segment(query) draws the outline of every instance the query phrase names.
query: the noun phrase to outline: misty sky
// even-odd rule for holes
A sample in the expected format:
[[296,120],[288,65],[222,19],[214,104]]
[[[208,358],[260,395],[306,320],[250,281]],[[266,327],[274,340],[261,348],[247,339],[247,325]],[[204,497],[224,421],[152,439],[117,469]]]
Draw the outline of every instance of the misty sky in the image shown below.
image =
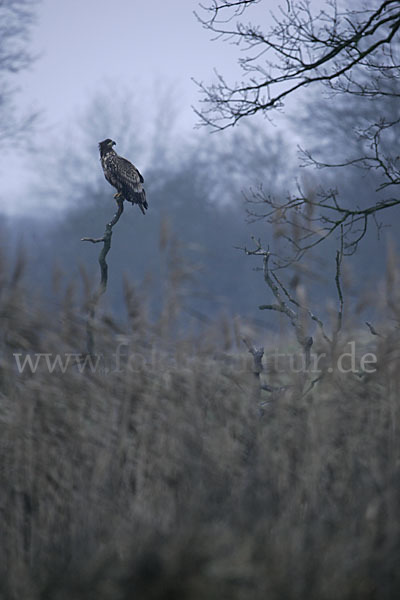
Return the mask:
[[[210,42],[210,34],[202,28],[193,15],[193,11],[199,8],[197,0],[112,0],[69,0],[65,2],[54,0],[43,0],[39,13],[39,19],[33,40],[34,50],[42,55],[30,73],[24,76],[24,92],[29,99],[44,108],[48,119],[55,123],[65,118],[85,104],[86,100],[107,80],[145,89],[162,82],[176,87],[181,100],[181,107],[186,124],[193,124],[194,116],[189,105],[197,100],[197,91],[190,78],[210,79],[213,66],[231,72],[235,71],[235,51],[230,45]],[[144,106],[148,99],[143,98]]]
[[[18,101],[21,108],[34,108],[42,111],[41,128],[41,140],[51,135],[64,135],[65,130],[86,107],[95,94],[107,84],[111,89],[120,85],[131,90],[139,100],[145,123],[152,118],[158,90],[172,89],[178,113],[178,127],[192,132],[197,119],[190,105],[198,103],[199,93],[191,78],[211,82],[214,68],[233,80],[240,74],[237,64],[238,49],[230,44],[211,40],[212,36],[195,18],[193,11],[199,9],[198,0],[112,0],[67,0],[42,0],[38,7],[37,22],[32,34],[31,49],[38,58],[29,71],[18,74],[18,85],[21,90]],[[2,208],[10,213],[29,205],[29,197],[27,168],[29,160],[23,166],[20,154],[13,153],[12,148],[10,157],[2,167],[3,191]],[[275,3],[263,3],[246,12],[246,21],[253,16],[256,22],[269,20],[269,11]],[[11,191],[19,201],[10,205],[4,201]],[[93,147],[97,153],[97,138]]]

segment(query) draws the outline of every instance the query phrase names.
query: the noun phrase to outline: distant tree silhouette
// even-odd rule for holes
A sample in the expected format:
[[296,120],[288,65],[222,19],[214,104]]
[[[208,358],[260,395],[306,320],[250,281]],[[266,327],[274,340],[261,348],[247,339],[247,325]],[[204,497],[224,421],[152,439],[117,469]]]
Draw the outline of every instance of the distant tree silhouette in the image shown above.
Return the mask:
[[15,76],[32,64],[34,58],[28,47],[30,31],[34,21],[35,11],[38,0],[1,0],[0,5],[0,134],[0,139],[6,139],[12,137],[14,143],[31,128],[38,114],[31,112],[23,117],[17,117],[14,101],[17,92],[14,82]]

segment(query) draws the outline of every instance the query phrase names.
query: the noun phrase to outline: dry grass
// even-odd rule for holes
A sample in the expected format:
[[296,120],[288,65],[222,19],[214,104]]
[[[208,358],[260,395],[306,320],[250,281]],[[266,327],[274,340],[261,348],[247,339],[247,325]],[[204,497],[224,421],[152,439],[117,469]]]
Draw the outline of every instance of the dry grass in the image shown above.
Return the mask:
[[[281,377],[292,386],[274,397],[260,414],[259,402],[271,399],[264,391],[260,400],[246,359],[235,348],[235,333],[226,321],[212,331],[181,338],[170,322],[179,311],[179,298],[171,292],[159,322],[151,323],[135,290],[126,285],[128,320],[125,328],[105,315],[99,322],[95,340],[102,360],[95,374],[88,368],[81,374],[74,360],[64,374],[59,368],[50,373],[43,362],[36,373],[18,373],[13,353],[80,353],[85,347],[84,319],[72,289],[67,289],[53,315],[24,288],[21,261],[10,273],[3,258],[0,294],[1,337],[0,342],[0,564],[1,598],[32,600],[224,599],[394,599],[400,592],[400,535],[399,336],[396,330],[376,341],[378,372],[367,376],[326,371],[321,381],[307,394],[304,376],[287,372]],[[115,370],[115,353],[120,342],[123,356],[119,370]]]

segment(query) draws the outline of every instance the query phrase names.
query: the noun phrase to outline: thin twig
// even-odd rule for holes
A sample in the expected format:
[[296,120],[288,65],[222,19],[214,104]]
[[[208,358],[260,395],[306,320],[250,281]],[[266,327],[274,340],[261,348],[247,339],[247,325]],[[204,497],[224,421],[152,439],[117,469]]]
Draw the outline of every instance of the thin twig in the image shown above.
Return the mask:
[[311,381],[309,385],[303,392],[301,398],[305,397],[314,387],[319,381],[321,381],[324,375],[325,374],[322,374]]
[[372,324],[367,321],[366,324],[369,329],[370,333],[375,336],[382,337],[383,337],[380,333],[376,331]]
[[339,307],[337,319],[337,325],[335,335],[337,335],[340,331],[342,326],[343,314],[344,300],[342,291],[341,286],[341,265],[343,257],[344,238],[343,231],[343,224],[341,227],[341,245],[340,250],[337,251],[336,256],[336,267],[335,282],[339,300]]
[[[260,391],[265,391],[269,393],[276,394],[285,391],[294,386],[290,385],[278,386],[274,386],[261,382],[261,378],[260,376],[264,369],[262,362],[264,354],[264,347],[255,347],[247,338],[242,338],[242,340],[246,346],[249,352],[253,357],[254,362],[253,373],[256,379],[257,383],[257,397]],[[265,402],[261,402],[260,405],[261,407],[265,405]]]
[[246,338],[243,338],[243,341],[247,348],[249,353],[252,354],[254,361],[254,369],[253,374],[260,380],[260,374],[263,370],[262,359],[264,355],[264,347],[257,348],[252,345]]

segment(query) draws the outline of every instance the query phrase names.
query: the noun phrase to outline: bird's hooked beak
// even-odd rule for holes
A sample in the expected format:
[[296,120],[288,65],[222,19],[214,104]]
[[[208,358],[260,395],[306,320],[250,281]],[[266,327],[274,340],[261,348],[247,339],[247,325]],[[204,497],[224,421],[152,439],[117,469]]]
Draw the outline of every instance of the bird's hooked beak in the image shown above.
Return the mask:
[[114,142],[113,140],[111,143],[111,146],[115,146],[116,144],[115,140]]

